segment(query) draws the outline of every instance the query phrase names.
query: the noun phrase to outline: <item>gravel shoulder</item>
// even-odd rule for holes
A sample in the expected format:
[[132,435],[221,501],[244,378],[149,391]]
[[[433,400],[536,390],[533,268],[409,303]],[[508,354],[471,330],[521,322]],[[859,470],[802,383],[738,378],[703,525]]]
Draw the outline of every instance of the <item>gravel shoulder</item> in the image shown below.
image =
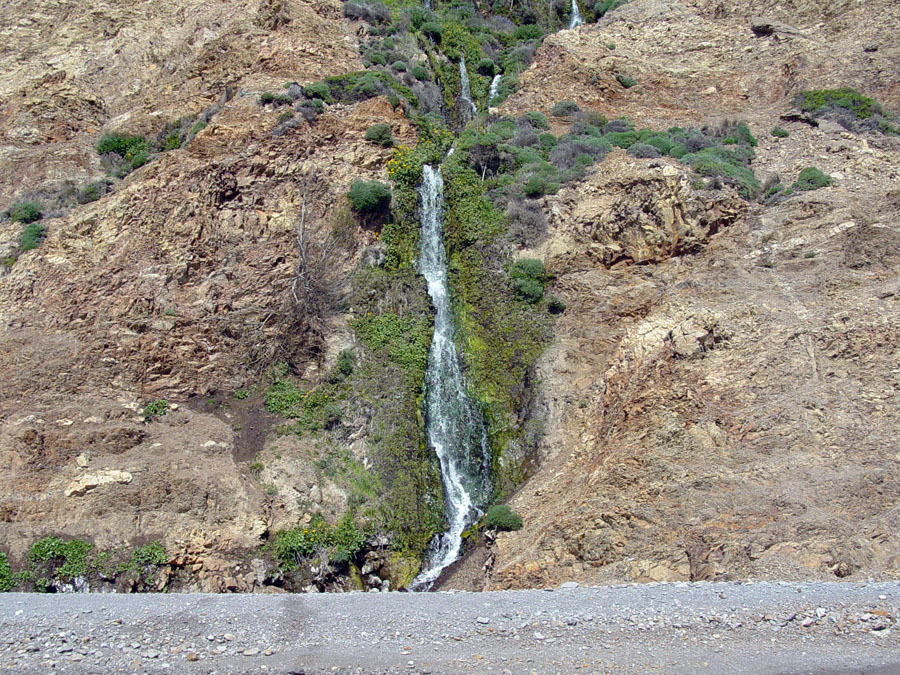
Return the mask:
[[3,594],[0,598],[0,668],[25,673],[54,671],[70,673],[142,672],[214,673],[419,672],[582,672],[881,673],[900,672],[900,583],[685,583],[562,588],[535,591],[271,595],[113,595],[91,594],[53,595]]

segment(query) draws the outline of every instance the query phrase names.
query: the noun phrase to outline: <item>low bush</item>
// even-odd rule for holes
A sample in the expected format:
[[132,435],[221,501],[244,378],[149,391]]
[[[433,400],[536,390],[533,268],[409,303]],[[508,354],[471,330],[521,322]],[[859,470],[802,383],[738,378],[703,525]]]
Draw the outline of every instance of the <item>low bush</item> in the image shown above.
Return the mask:
[[431,77],[428,69],[421,65],[414,65],[410,71],[413,77],[421,81],[430,81]]
[[760,189],[759,183],[752,171],[747,166],[749,161],[744,154],[737,151],[741,148],[730,150],[720,147],[707,147],[695,153],[688,154],[681,157],[680,161],[689,166],[698,174],[702,176],[719,180],[736,188],[739,194],[746,199],[751,199],[757,195]]
[[483,58],[478,61],[477,67],[478,73],[486,77],[493,77],[496,72],[496,65],[493,60],[487,58]]
[[6,553],[0,550],[0,592],[8,592],[15,586],[14,581],[10,565]]
[[368,128],[365,134],[365,139],[371,142],[384,147],[393,147],[394,141],[390,125],[385,123],[378,123]]
[[542,28],[535,24],[518,25],[513,32],[512,39],[515,41],[526,41],[539,40],[544,36],[544,32]]
[[345,563],[355,558],[365,545],[365,533],[348,511],[336,526],[329,525],[320,514],[316,514],[307,526],[276,532],[270,545],[273,557],[285,571],[293,571],[305,560],[318,555],[334,563]]
[[553,314],[562,314],[565,310],[566,306],[563,300],[556,296],[550,296],[548,299],[547,306],[548,310]]
[[127,567],[133,570],[141,570],[150,567],[156,567],[168,564],[168,556],[162,544],[158,541],[154,541],[142,546],[134,549]]
[[405,62],[398,60],[391,65],[394,71],[400,72],[404,72],[407,70],[407,66]]
[[823,90],[810,90],[801,92],[795,100],[795,104],[803,111],[816,115],[838,108],[850,111],[858,118],[864,119],[883,112],[882,107],[874,99],[867,97],[852,89],[846,88]]
[[523,525],[522,519],[519,515],[512,511],[508,505],[500,504],[489,508],[483,519],[483,526],[487,529],[494,529],[504,531],[516,531],[521,529]]
[[580,107],[573,101],[566,100],[557,102],[553,107],[551,111],[551,115],[559,117],[570,117],[580,112]]
[[391,197],[391,191],[389,186],[377,180],[371,181],[355,180],[352,185],[348,195],[352,208],[359,213],[373,215],[385,212],[389,208]]
[[157,399],[149,402],[143,409],[142,415],[147,422],[163,416],[168,412],[170,405],[168,401],[164,399]]
[[436,43],[440,43],[442,38],[443,32],[441,25],[433,21],[429,21],[422,25],[421,30],[424,35]]
[[46,229],[44,225],[38,222],[33,222],[27,225],[20,236],[19,243],[19,247],[21,252],[29,251],[37,248],[46,236]]
[[617,73],[615,76],[617,81],[625,88],[628,89],[633,87],[637,85],[637,81],[630,76],[622,73]]
[[77,192],[76,201],[80,204],[86,204],[100,199],[109,189],[109,184],[103,181],[95,181],[84,186]]
[[517,119],[517,126],[534,129],[547,130],[550,128],[549,123],[545,115],[538,111],[528,111]]
[[89,542],[76,539],[66,541],[54,536],[49,536],[41,539],[33,544],[28,554],[28,558],[38,575],[68,581],[85,574],[87,570],[87,554],[93,547]]
[[34,201],[29,202],[18,203],[11,206],[8,210],[9,219],[13,222],[19,222],[25,224],[29,224],[34,222],[40,220],[42,216],[40,204]]
[[662,154],[658,148],[652,145],[638,142],[630,146],[627,151],[628,156],[636,158],[658,158]]
[[331,101],[331,91],[329,85],[324,82],[318,82],[303,86],[303,92],[306,97],[312,99],[318,99],[327,103]]
[[271,92],[263,92],[259,97],[259,101],[260,105],[272,105],[276,107],[284,105],[293,105],[293,99],[287,94],[275,94]]
[[549,194],[554,194],[558,191],[560,183],[558,174],[554,166],[546,162],[539,162],[523,168],[524,179],[523,190],[525,195],[531,198],[535,198]]
[[537,259],[519,259],[510,268],[510,277],[513,288],[519,298],[531,303],[539,302],[543,298],[546,275],[545,267],[542,261]]
[[885,110],[883,106],[872,98],[867,97],[852,89],[846,88],[802,91],[795,99],[795,106],[815,117],[827,117],[833,119],[847,129],[853,131],[877,131],[887,134],[900,134],[900,117]]
[[777,126],[772,129],[771,134],[774,137],[781,138],[785,138],[789,137],[789,132],[778,126]]
[[799,175],[797,180],[793,183],[792,187],[796,190],[801,191],[811,191],[832,185],[832,179],[817,168],[809,167],[802,170]]

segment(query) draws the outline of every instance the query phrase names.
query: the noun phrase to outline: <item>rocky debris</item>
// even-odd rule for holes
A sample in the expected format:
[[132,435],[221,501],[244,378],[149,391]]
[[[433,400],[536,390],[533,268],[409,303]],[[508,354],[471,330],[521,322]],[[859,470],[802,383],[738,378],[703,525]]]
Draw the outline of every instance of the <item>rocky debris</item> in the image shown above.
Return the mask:
[[823,667],[864,669],[895,666],[898,584],[815,583],[651,584],[525,592],[309,595],[291,600],[261,596],[200,596],[191,594],[144,596],[72,595],[61,597],[6,595],[0,605],[0,664],[18,672],[40,672],[50,667],[75,673],[137,669],[147,672],[240,672],[252,670],[288,671],[302,658],[305,672],[409,672],[410,668],[439,672],[534,669],[539,672],[600,668],[611,663],[635,663],[624,672],[640,672],[661,667],[693,671],[699,668],[753,673],[815,670]]
[[548,221],[554,236],[540,249],[554,272],[562,272],[568,269],[600,264],[606,267],[622,262],[643,263],[659,262],[678,255],[695,251],[705,244],[709,236],[737,222],[748,209],[745,201],[730,193],[697,193],[692,189],[687,170],[674,164],[655,165],[631,160],[620,151],[604,159],[582,184],[561,190],[558,196],[547,198]]
[[100,486],[112,483],[127,484],[131,482],[133,477],[132,474],[126,471],[112,470],[108,470],[90,474],[86,474],[76,479],[65,489],[64,493],[65,497],[82,496],[87,492]]

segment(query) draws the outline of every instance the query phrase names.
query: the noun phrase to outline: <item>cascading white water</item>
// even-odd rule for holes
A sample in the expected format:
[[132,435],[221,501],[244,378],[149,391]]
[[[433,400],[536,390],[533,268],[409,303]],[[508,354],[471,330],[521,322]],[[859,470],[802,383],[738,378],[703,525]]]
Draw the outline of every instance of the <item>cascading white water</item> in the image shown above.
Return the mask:
[[426,165],[423,170],[423,180],[419,190],[421,202],[421,234],[420,271],[425,277],[435,310],[434,334],[428,355],[425,383],[426,413],[425,431],[428,444],[436,453],[440,464],[448,529],[434,539],[429,549],[423,570],[411,584],[411,590],[428,590],[444,568],[459,558],[462,532],[474,522],[491,498],[490,460],[484,423],[481,415],[468,397],[453,336],[454,331],[450,305],[442,222],[443,182],[440,169]]
[[465,58],[461,57],[459,64],[460,84],[460,99],[463,103],[462,110],[464,124],[470,121],[477,115],[477,108],[471,97],[470,84],[465,62]]
[[580,14],[577,2],[577,0],[571,0],[571,15],[570,20],[569,29],[573,29],[583,24],[583,20]]
[[488,97],[488,108],[491,104],[491,101],[496,97],[498,93],[499,85],[502,75],[497,73],[493,78],[490,85]]

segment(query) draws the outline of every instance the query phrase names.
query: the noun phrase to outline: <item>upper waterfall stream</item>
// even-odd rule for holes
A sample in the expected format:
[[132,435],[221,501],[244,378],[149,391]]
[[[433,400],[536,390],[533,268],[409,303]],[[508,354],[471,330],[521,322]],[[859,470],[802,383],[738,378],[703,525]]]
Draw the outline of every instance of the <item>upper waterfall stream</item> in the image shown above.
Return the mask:
[[571,16],[570,20],[569,29],[573,29],[583,24],[583,20],[578,7],[577,0],[571,0]]
[[484,422],[467,393],[454,338],[443,233],[443,181],[440,169],[426,165],[423,170],[423,180],[419,190],[421,205],[421,231],[420,272],[425,276],[435,311],[434,333],[428,355],[425,383],[426,414],[425,429],[427,443],[437,456],[440,464],[448,529],[435,537],[429,549],[423,570],[410,586],[414,590],[427,590],[445,568],[459,557],[462,532],[473,523],[491,498],[490,459]]
[[459,64],[460,84],[460,99],[465,104],[463,116],[463,124],[467,123],[473,119],[477,114],[477,107],[471,97],[470,83],[464,57],[461,57]]

